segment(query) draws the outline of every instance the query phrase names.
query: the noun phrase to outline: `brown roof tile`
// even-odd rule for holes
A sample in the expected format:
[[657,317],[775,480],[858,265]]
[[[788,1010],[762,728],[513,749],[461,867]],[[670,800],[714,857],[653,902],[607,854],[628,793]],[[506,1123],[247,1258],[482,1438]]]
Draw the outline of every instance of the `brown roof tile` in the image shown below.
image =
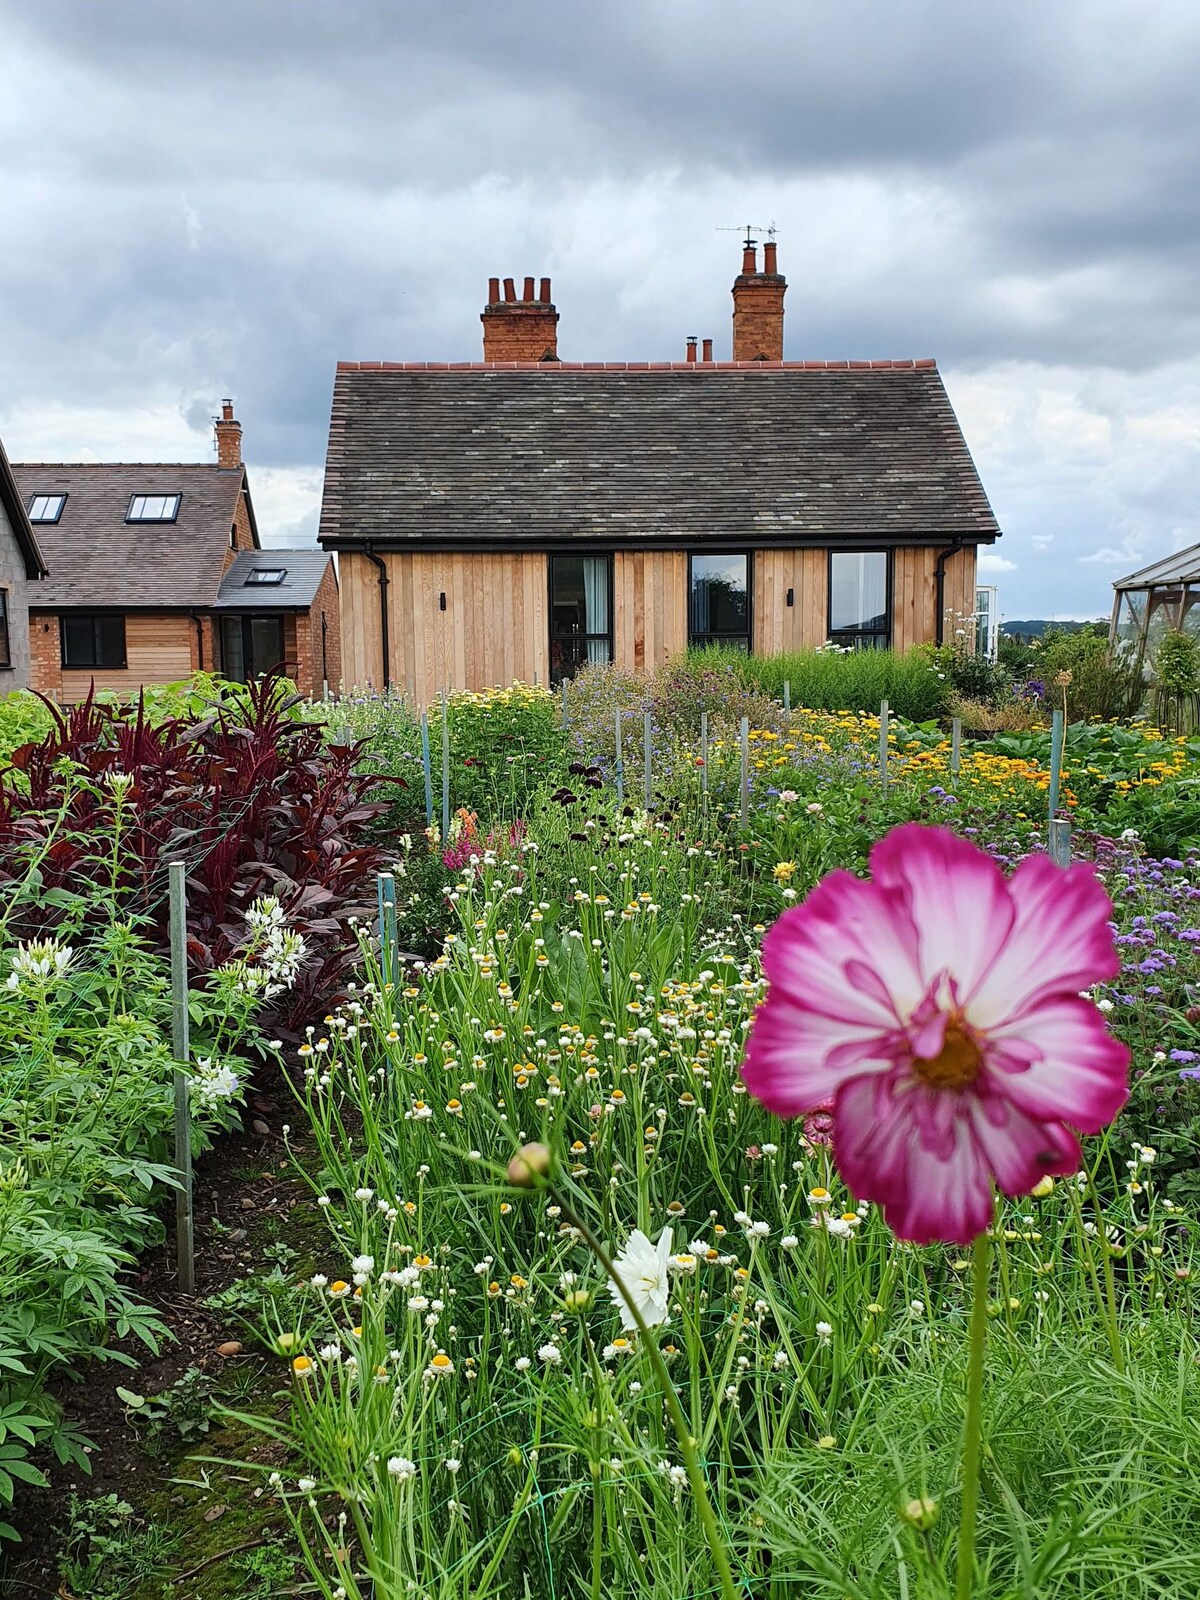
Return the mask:
[[[245,483],[244,469],[222,470],[207,464],[68,464],[30,463],[14,465],[13,472],[25,501],[35,494],[67,494],[58,523],[35,526],[50,576],[30,592],[30,604],[38,608],[81,607],[136,609],[211,607],[217,599],[238,498]],[[174,523],[125,523],[125,517],[132,494],[181,494],[178,518]]]

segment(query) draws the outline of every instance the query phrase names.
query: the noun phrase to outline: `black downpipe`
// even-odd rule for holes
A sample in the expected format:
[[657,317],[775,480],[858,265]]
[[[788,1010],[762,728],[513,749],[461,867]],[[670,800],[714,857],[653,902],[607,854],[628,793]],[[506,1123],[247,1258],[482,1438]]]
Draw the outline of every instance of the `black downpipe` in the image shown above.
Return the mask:
[[388,594],[389,581],[385,562],[374,551],[369,544],[363,546],[365,556],[376,566],[379,573],[380,611],[380,618],[382,634],[382,687],[387,690],[390,686],[389,617]]
[[935,567],[936,643],[940,647],[944,642],[944,593],[946,564],[950,558],[965,546],[962,537],[956,537],[951,544],[939,554]]
[[[203,635],[203,620],[200,614],[192,611],[191,616],[196,626],[197,646],[197,670],[201,672],[205,671]],[[216,665],[214,661],[214,670]]]

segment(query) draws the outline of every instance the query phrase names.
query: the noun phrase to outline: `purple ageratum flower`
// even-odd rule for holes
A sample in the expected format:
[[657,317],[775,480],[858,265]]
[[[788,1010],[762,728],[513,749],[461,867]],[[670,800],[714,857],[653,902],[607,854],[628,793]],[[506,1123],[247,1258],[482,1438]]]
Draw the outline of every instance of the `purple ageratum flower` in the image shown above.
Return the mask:
[[1030,856],[1007,881],[985,853],[944,829],[905,823],[874,846],[871,882],[837,870],[779,919],[763,941],[764,964],[771,990],[754,1018],[742,1070],[749,1091],[782,1117],[800,1116],[833,1103],[835,1161],[853,1193],[880,1206],[897,1236],[920,1244],[943,1240],[965,1245],[991,1223],[994,1182],[1011,1197],[1028,1193],[1044,1175],[1075,1172],[1081,1162],[1077,1131],[1096,1132],[1115,1116],[1127,1099],[1129,1051],[1108,1034],[1100,1011],[1078,991],[1118,974],[1119,961],[1108,926],[1112,905],[1089,865],[1056,868],[1045,856]]
[[1179,1049],[1174,1049],[1169,1052],[1169,1059],[1174,1062],[1189,1064],[1195,1062],[1198,1058],[1196,1053],[1191,1051]]

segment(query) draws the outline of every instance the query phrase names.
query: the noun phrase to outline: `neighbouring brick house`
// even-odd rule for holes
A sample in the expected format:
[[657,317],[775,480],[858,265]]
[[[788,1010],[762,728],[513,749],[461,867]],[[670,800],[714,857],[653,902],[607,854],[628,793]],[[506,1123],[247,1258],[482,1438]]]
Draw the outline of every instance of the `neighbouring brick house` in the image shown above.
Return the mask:
[[340,561],[345,683],[400,686],[425,703],[443,686],[474,688],[517,679],[555,683],[587,660],[650,668],[692,644],[714,641],[764,653],[825,643],[905,647],[941,638],[946,618],[974,613],[976,549],[1000,532],[933,360],[784,361],[784,281],[773,240],[762,255],[749,239],[733,292],[733,360],[713,361],[712,340],[689,338],[682,363],[560,361],[550,281],[490,280],[481,363],[342,361],[336,370],[319,539]]
[[46,577],[45,563],[4,448],[0,443],[0,694],[29,687],[30,663],[28,613],[30,585]]
[[228,400],[216,425],[216,464],[21,464],[12,469],[52,573],[31,598],[32,687],[59,701],[79,701],[92,686],[134,695],[141,686],[175,682],[198,670],[217,671],[244,682],[282,663],[306,695],[317,696],[341,678],[339,596],[332,558],[315,549],[262,549],[241,450],[241,427]]

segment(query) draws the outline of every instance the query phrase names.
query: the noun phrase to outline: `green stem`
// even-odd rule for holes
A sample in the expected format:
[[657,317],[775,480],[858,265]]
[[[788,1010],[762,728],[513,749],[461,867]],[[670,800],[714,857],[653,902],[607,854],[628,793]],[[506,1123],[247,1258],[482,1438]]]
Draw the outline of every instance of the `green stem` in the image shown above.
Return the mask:
[[563,1218],[576,1229],[612,1282],[617,1286],[641,1337],[643,1346],[661,1386],[712,1558],[718,1574],[723,1600],[739,1600],[724,1542],[708,1493],[696,1446],[660,1349],[635,1302],[628,1292],[607,1251],[587,1226],[573,1212],[563,1196],[557,1194],[552,1185],[547,1185],[561,1203]]
[[984,1359],[987,1325],[987,1301],[990,1261],[990,1235],[985,1231],[976,1238],[973,1248],[972,1301],[970,1328],[966,1418],[963,1450],[961,1518],[958,1544],[956,1600],[971,1600],[974,1584],[974,1554],[982,1439],[982,1414]]

